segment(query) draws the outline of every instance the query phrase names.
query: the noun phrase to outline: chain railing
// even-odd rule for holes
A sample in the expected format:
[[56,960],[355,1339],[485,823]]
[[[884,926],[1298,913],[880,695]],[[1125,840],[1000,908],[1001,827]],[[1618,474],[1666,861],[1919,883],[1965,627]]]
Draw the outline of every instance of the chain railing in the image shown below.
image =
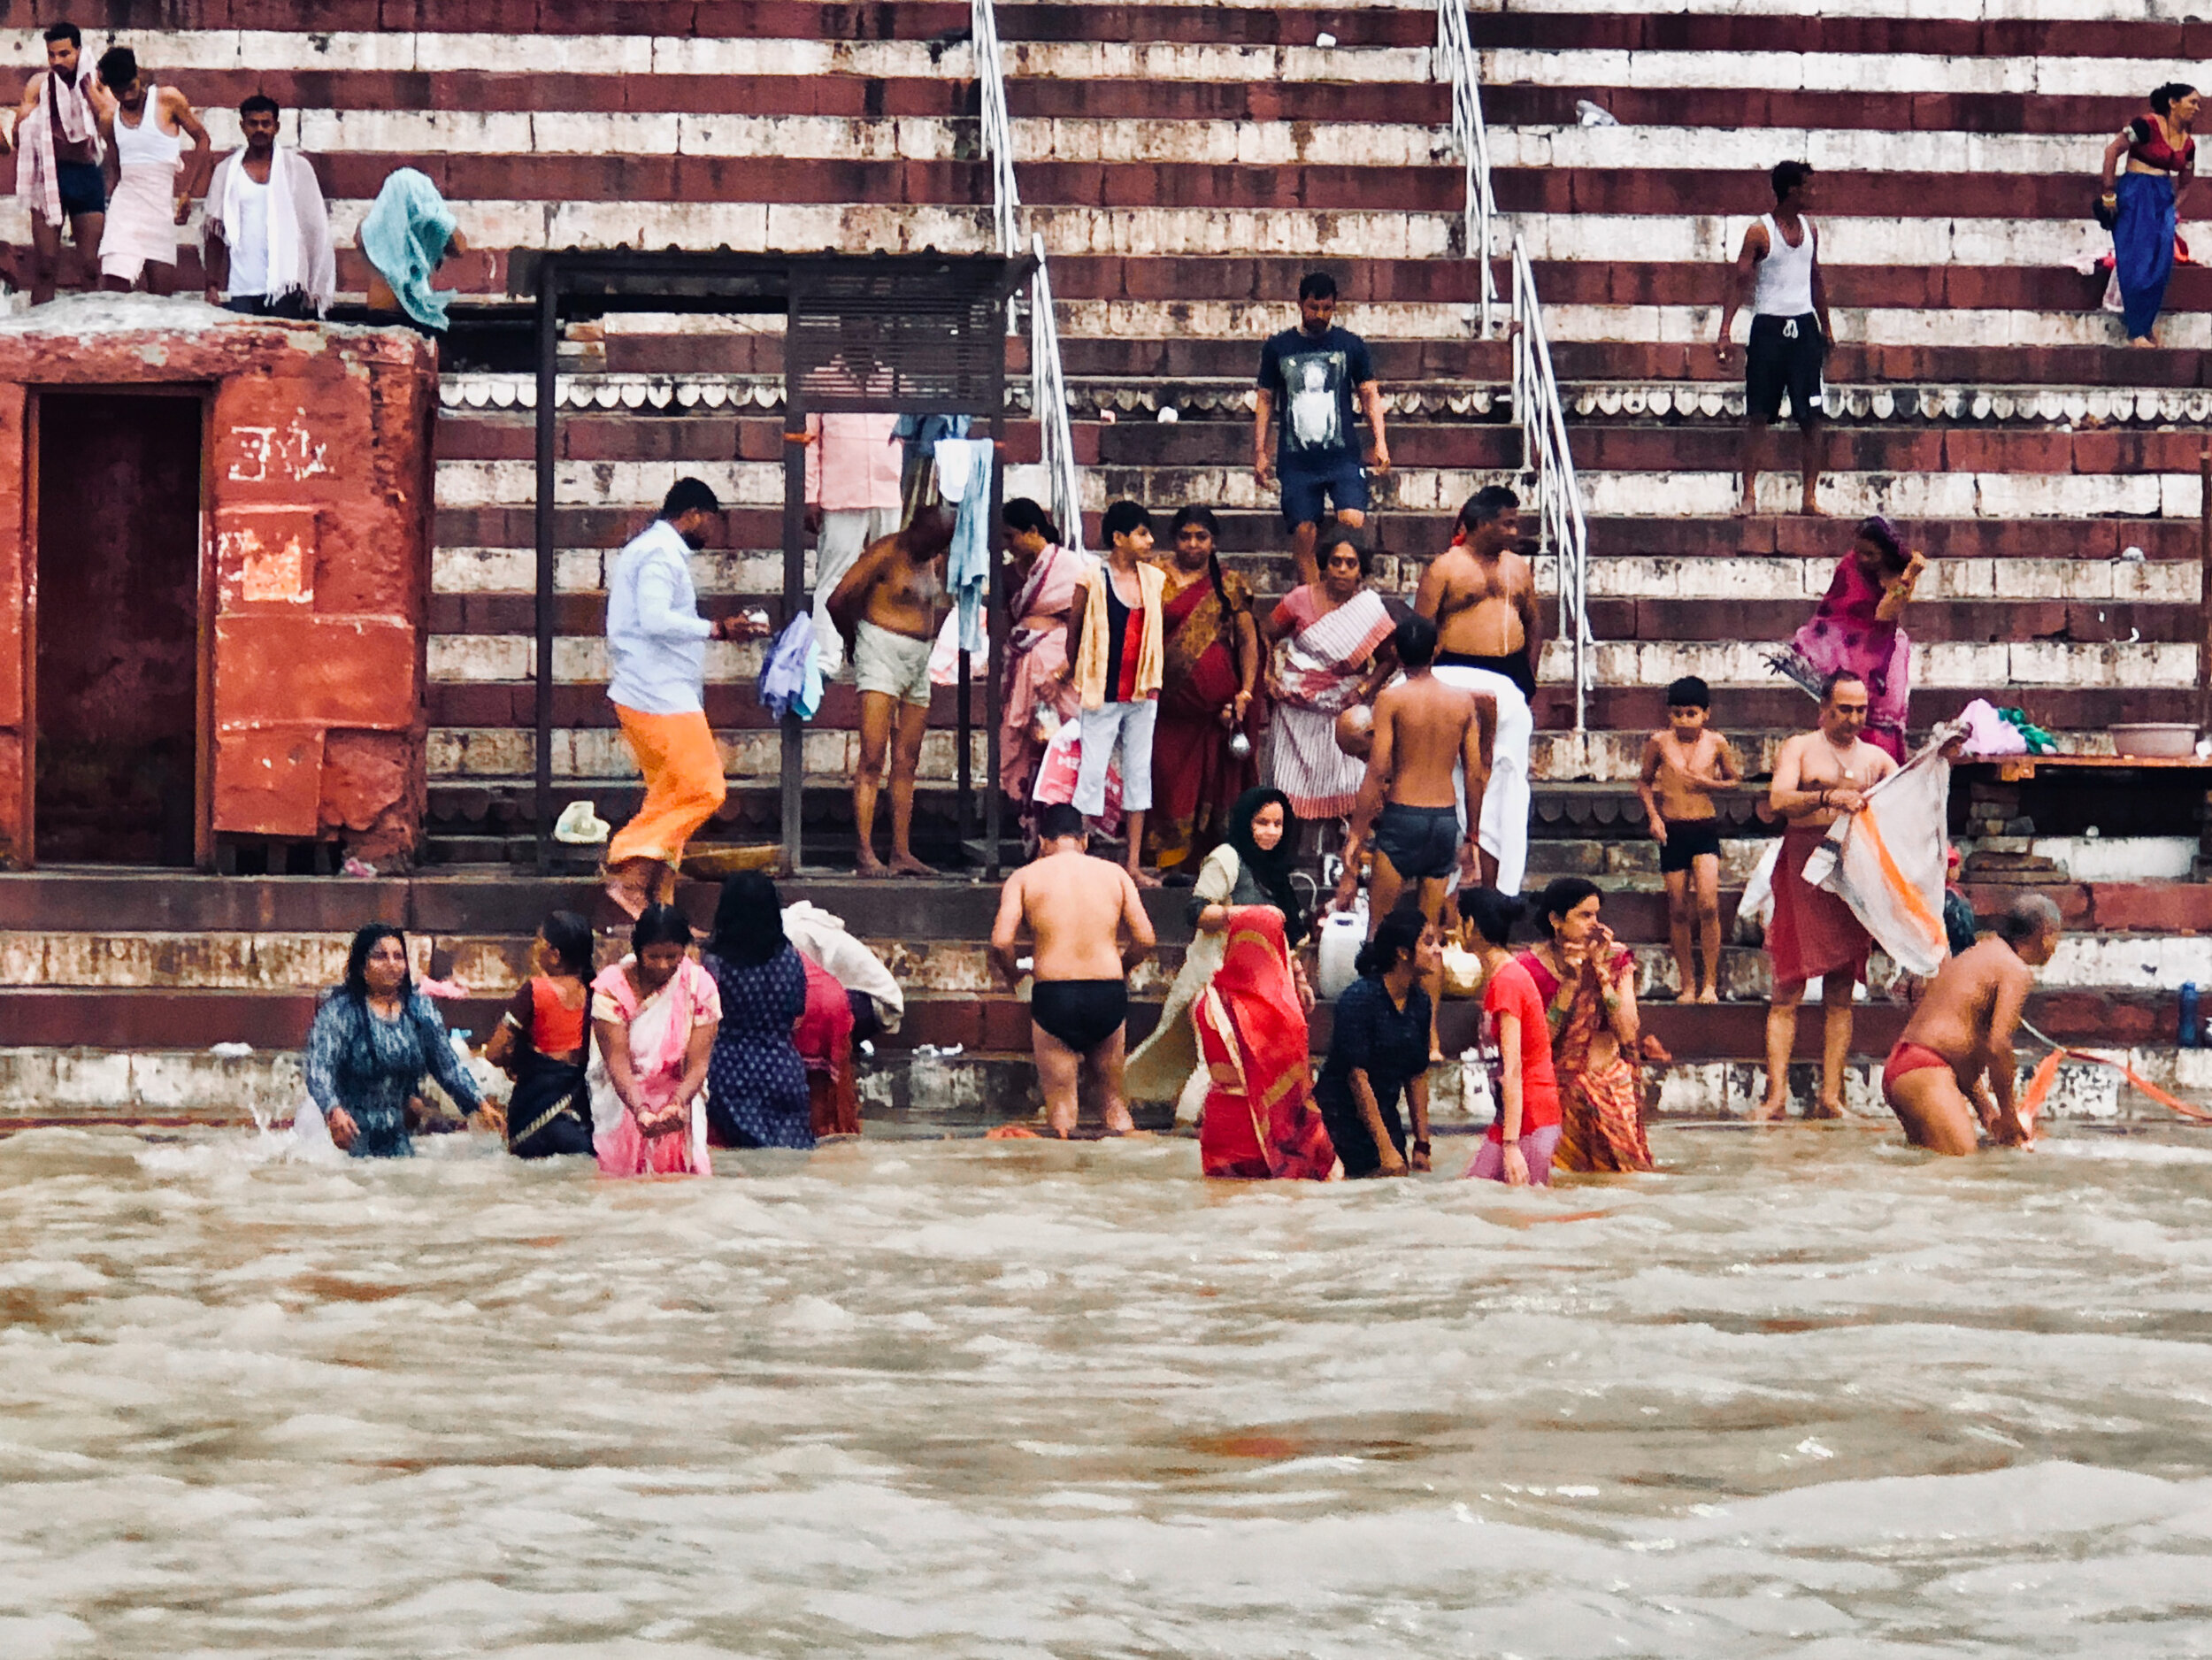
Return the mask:
[[1559,638],[1569,644],[1575,695],[1575,730],[1585,730],[1588,694],[1595,677],[1594,642],[1588,619],[1588,535],[1563,405],[1554,373],[1530,260],[1518,234],[1512,237],[1512,400],[1523,439],[1523,470],[1532,476],[1536,500],[1540,557],[1549,554],[1556,566],[1559,599]]
[[1498,214],[1492,186],[1486,129],[1480,103],[1479,62],[1471,41],[1466,0],[1438,0],[1439,54],[1452,82],[1452,145],[1463,162],[1466,181],[1462,243],[1467,258],[1477,261],[1479,273],[1479,334],[1484,340],[1492,339],[1498,296],[1493,262],[1492,226]]

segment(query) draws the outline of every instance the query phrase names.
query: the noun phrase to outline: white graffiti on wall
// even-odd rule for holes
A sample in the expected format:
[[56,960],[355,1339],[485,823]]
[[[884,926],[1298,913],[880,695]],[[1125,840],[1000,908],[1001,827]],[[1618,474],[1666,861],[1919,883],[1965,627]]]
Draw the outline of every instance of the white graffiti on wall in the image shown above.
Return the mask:
[[229,434],[240,454],[231,464],[227,478],[235,482],[269,482],[273,476],[296,483],[332,472],[326,460],[327,445],[315,441],[304,424],[303,407],[288,427],[234,425]]

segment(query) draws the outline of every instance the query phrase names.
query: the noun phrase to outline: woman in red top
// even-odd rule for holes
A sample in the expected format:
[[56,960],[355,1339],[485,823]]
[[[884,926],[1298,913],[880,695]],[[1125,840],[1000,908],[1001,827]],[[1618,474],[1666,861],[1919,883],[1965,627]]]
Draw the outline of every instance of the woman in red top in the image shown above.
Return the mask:
[[486,1049],[486,1058],[517,1080],[507,1111],[508,1149],[518,1157],[534,1158],[562,1155],[592,1156],[591,1118],[586,1079],[588,984],[593,970],[593,939],[588,922],[575,912],[557,911],[546,918],[531,948],[531,975],[518,989]]
[[2194,142],[2189,134],[2200,101],[2194,88],[2184,83],[2165,83],[2151,94],[2149,113],[2132,121],[2108,142],[2103,162],[2101,206],[2112,218],[2116,272],[2123,296],[2125,327],[2131,345],[2149,348],[2156,343],[2152,334],[2171,273],[2179,208],[2193,173]]
[[1458,903],[1462,916],[1472,925],[1485,980],[1482,1041],[1500,1112],[1465,1172],[1466,1178],[1498,1180],[1512,1186],[1548,1185],[1554,1151],[1560,1135],[1561,1111],[1544,1004],[1525,957],[1517,959],[1508,951],[1511,933],[1522,912],[1521,901],[1488,888],[1462,890]]

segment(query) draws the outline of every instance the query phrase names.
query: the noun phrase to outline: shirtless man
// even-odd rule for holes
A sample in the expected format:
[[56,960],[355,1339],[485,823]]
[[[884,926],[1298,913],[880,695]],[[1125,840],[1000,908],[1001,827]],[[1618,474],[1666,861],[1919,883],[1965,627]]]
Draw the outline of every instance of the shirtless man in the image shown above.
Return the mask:
[[17,190],[27,209],[32,235],[30,287],[32,304],[51,301],[60,282],[63,227],[69,231],[74,251],[69,287],[86,289],[94,286],[94,267],[104,228],[107,203],[99,127],[114,115],[115,100],[81,61],[81,35],[76,24],[60,21],[43,30],[47,69],[33,76],[23,91],[12,126],[13,146],[19,152]]
[[1787,824],[1772,882],[1776,910],[1767,941],[1774,984],[1766,1027],[1768,1089],[1755,1118],[1770,1120],[1785,1112],[1789,1097],[1787,1072],[1806,984],[1815,978],[1823,980],[1824,1036],[1822,1088],[1817,1106],[1808,1117],[1842,1117],[1842,1080],[1853,1029],[1853,992],[1864,975],[1872,940],[1840,897],[1807,883],[1802,874],[1807,861],[1837,818],[1860,811],[1867,790],[1898,769],[1891,757],[1862,739],[1869,706],[1868,688],[1858,676],[1839,672],[1824,684],[1817,731],[1788,739],[1777,756],[1769,804]]
[[1497,712],[1491,776],[1485,794],[1479,842],[1482,883],[1509,895],[1519,893],[1525,872],[1531,793],[1528,776],[1536,664],[1541,659],[1541,629],[1532,567],[1518,552],[1517,501],[1511,489],[1493,486],[1478,492],[1461,509],[1459,534],[1424,574],[1416,599],[1416,612],[1436,622],[1440,637],[1433,673],[1444,684],[1494,697]]
[[[860,757],[852,788],[857,841],[856,874],[876,879],[889,873],[934,874],[911,853],[910,837],[918,760],[927,723],[931,694],[929,659],[941,615],[944,559],[952,541],[954,518],[941,506],[919,509],[906,528],[870,546],[829,595],[828,613],[851,649],[860,706]],[[892,857],[887,870],[873,850],[872,834],[887,749],[890,751],[889,784],[892,801]]]
[[1463,885],[1471,886],[1478,859],[1477,839],[1494,741],[1495,698],[1448,686],[1432,671],[1438,630],[1425,617],[1409,616],[1398,623],[1393,641],[1404,676],[1384,688],[1373,704],[1371,744],[1337,894],[1340,905],[1348,906],[1356,891],[1359,851],[1371,844],[1376,856],[1370,891],[1370,933],[1394,908],[1408,884],[1417,887],[1421,912],[1444,929],[1448,883],[1456,869]]
[[1048,804],[1040,818],[1040,856],[1006,880],[990,943],[992,964],[1010,988],[1022,972],[1015,955],[1018,934],[1025,926],[1033,941],[1032,1008],[1033,1049],[1052,1133],[1065,1140],[1076,1127],[1080,1078],[1087,1072],[1103,1097],[1104,1126],[1109,1134],[1127,1134],[1133,1127],[1123,1090],[1127,976],[1156,947],[1156,937],[1133,880],[1120,865],[1087,856],[1084,816],[1070,803]]
[[1883,1093],[1912,1144],[1947,1155],[1963,1156],[1978,1150],[1977,1121],[1999,1145],[2022,1145],[2031,1138],[2016,1108],[2016,1063],[2011,1045],[2036,969],[2050,962],[2062,934],[2057,905],[2043,895],[2029,894],[2017,898],[1987,936],[1942,965],[1885,1063]]

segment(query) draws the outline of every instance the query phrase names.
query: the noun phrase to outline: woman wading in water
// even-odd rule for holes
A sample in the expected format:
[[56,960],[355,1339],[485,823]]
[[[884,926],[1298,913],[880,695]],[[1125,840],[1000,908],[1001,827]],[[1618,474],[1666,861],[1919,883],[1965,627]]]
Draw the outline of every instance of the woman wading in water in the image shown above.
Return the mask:
[[412,984],[404,932],[388,923],[372,923],[358,930],[350,946],[344,984],[326,996],[310,1032],[305,1056],[306,1085],[312,1102],[324,1116],[334,1144],[355,1157],[405,1157],[412,1154],[410,1112],[422,1110],[416,1097],[427,1072],[466,1113],[482,1106],[479,1087],[457,1058],[438,1011]]
[[588,1014],[594,941],[587,921],[572,911],[556,911],[542,923],[531,947],[531,975],[518,989],[484,1051],[485,1058],[516,1080],[507,1114],[508,1150],[523,1158],[594,1154],[587,1073],[588,1053]]
[[594,1068],[595,1147],[602,1170],[610,1175],[711,1173],[702,1114],[696,1113],[721,1013],[715,980],[689,954],[692,934],[684,914],[672,905],[648,905],[633,931],[633,954],[603,971],[593,982],[592,1018],[602,1067]]

